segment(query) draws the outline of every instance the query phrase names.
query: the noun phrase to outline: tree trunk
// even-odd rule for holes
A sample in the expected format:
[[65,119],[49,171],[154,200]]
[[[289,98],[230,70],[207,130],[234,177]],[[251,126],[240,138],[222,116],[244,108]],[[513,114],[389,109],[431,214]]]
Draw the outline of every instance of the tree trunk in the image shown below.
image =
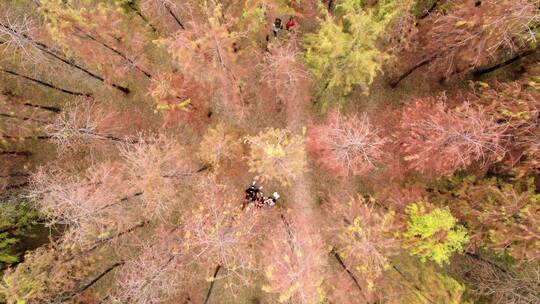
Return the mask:
[[411,74],[417,69],[421,67],[430,63],[435,57],[431,57],[423,60],[416,65],[411,68],[404,73],[396,79],[390,82],[390,86],[393,88],[397,87],[402,80],[403,80]]
[[174,19],[179,26],[184,30],[185,30],[185,26],[183,24],[179,19],[174,13],[171,8],[167,5],[165,5],[165,6],[169,13]]
[[316,105],[318,104],[321,98],[324,93],[324,92],[329,86],[330,82],[328,79],[325,84],[323,88],[319,91],[314,99],[313,104]]
[[141,222],[140,223],[129,228],[114,235],[106,238],[101,239],[96,242],[90,247],[82,252],[86,254],[96,249],[102,245],[110,241],[111,240],[116,239],[122,236],[130,233],[137,230],[138,229],[144,227],[150,223],[150,222],[151,221],[148,220]]
[[23,183],[11,185],[9,185],[3,188],[4,191],[7,191],[19,189],[25,187],[29,185],[29,182],[23,182]]
[[24,116],[20,116],[4,113],[0,113],[0,116],[15,119],[17,119],[25,121],[32,121],[41,123],[46,124],[50,123],[49,122],[42,120]]
[[131,143],[133,142],[120,138],[119,138],[109,134],[102,134],[91,132],[81,132],[81,133],[96,137],[97,139],[114,141],[117,142],[127,143]]
[[[93,78],[105,84],[104,78],[75,63],[72,61],[58,55],[49,47],[43,43],[34,40],[30,37],[24,34],[22,34],[11,28],[1,23],[0,22],[0,27],[2,27],[6,30],[24,39],[41,51],[66,64],[74,68],[79,70]],[[128,88],[112,83],[111,86],[125,94],[129,94],[131,92]]]
[[472,252],[465,252],[466,255],[470,257],[483,263],[489,264],[492,268],[493,267],[506,274],[509,274],[509,271],[501,266],[493,262],[488,260],[481,257],[477,254]]
[[137,197],[142,195],[145,193],[143,192],[138,192],[130,196],[126,196],[122,198],[118,201],[112,203],[106,204],[108,205],[103,206],[95,211],[96,212],[103,210],[127,201],[131,198]]
[[144,16],[138,7],[137,8],[135,4],[133,1],[129,1],[128,4],[129,8],[137,14],[152,30],[155,34],[157,31],[157,30],[155,26],[150,23],[148,19]]
[[32,107],[48,111],[55,113],[59,113],[63,110],[57,107],[50,106],[46,106],[38,105],[30,103],[27,102],[22,105]]
[[221,265],[217,265],[214,272],[213,276],[212,281],[210,284],[207,294],[204,301],[204,304],[207,304],[210,298],[215,282],[218,274],[221,268]]
[[109,237],[104,238],[97,241],[92,245],[88,248],[83,250],[82,251],[69,256],[64,259],[63,262],[66,263],[73,260],[74,259],[79,256],[88,254],[98,248],[112,240],[116,239],[122,236],[130,233],[139,229],[140,228],[145,227],[148,223],[149,225],[150,221],[146,220],[114,235]]
[[505,67],[519,60],[520,59],[535,53],[535,50],[529,50],[521,53],[507,60],[493,66],[485,68],[478,69],[472,72],[472,74],[474,78],[478,78],[485,74],[487,74],[497,70]]
[[349,276],[353,281],[355,284],[355,285],[362,295],[363,295],[363,292],[361,287],[357,279],[344,262],[337,251],[336,252],[335,248],[332,248],[331,253],[336,259],[339,263],[342,268],[346,271]]
[[136,69],[150,79],[152,78],[152,75],[137,65],[134,61],[129,58],[124,54],[113,47],[102,41],[88,34],[82,30],[78,28],[77,28],[85,37],[99,44],[112,52],[116,54],[126,61]]
[[47,135],[31,136],[18,136],[4,135],[0,135],[0,138],[4,139],[13,140],[48,140],[52,138],[52,137]]
[[26,76],[10,70],[7,70],[0,68],[0,72],[4,72],[4,73],[19,77],[49,88],[71,95],[76,96],[83,96],[90,97],[93,95],[90,93],[85,93],[77,92],[61,88],[54,85],[50,83],[37,79]]
[[93,279],[89,282],[79,288],[79,289],[72,292],[68,295],[64,295],[61,300],[62,302],[66,302],[81,294],[87,290],[100,280],[109,273],[118,267],[123,265],[126,263],[123,261],[116,263],[112,265]]
[[33,154],[31,151],[0,151],[0,155],[12,155],[24,157],[28,158],[29,157]]
[[440,0],[435,0],[432,4],[428,9],[424,10],[424,12],[420,17],[419,15],[418,19],[423,19],[429,16],[431,12],[435,9],[439,1]]
[[[0,178],[8,178],[25,177],[29,177],[30,175],[30,173],[20,172],[15,172],[5,175],[0,175]],[[0,232],[1,234],[1,230]]]

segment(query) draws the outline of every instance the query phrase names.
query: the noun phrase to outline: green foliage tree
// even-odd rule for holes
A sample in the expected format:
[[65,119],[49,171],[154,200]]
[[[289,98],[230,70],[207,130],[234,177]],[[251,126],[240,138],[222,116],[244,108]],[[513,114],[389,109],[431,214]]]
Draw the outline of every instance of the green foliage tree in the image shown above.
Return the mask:
[[7,303],[27,304],[28,303],[59,303],[64,302],[74,295],[72,290],[79,290],[87,284],[88,277],[97,276],[100,272],[103,265],[107,265],[110,261],[110,256],[98,256],[89,254],[83,255],[76,259],[70,259],[65,252],[51,246],[43,246],[35,250],[27,252],[24,258],[24,262],[13,268],[7,270],[0,285],[0,296],[5,298]]
[[241,29],[245,29],[249,31],[249,35],[245,41],[249,43],[257,40],[260,33],[264,31],[267,24],[267,18],[268,14],[276,13],[281,16],[294,15],[295,11],[290,6],[293,1],[287,0],[274,0],[271,4],[264,0],[240,0],[238,1],[234,1],[237,6],[242,6],[243,10],[238,22],[237,27]]
[[419,261],[415,258],[404,256],[397,256],[393,262],[393,266],[386,271],[382,288],[385,293],[385,298],[384,303],[395,304],[463,304],[470,303],[464,295],[466,286],[452,277],[439,270],[430,263],[424,263]]
[[419,202],[407,206],[406,213],[409,217],[407,225],[407,229],[403,235],[405,239],[405,247],[411,254],[419,256],[422,261],[431,260],[441,265],[449,260],[452,254],[463,249],[464,244],[468,242],[467,230],[462,226],[456,224],[456,219],[453,217],[448,208],[443,209],[439,208],[430,208],[429,204],[423,202]]
[[364,94],[369,94],[369,88],[375,77],[381,70],[381,66],[386,55],[377,48],[377,42],[384,33],[386,27],[399,11],[398,1],[392,0],[379,1],[378,5],[372,8],[367,8],[364,1],[354,0],[345,0],[335,7],[338,17],[334,17],[327,14],[322,22],[318,33],[305,35],[305,59],[320,87],[325,106],[328,102],[327,98],[337,96],[340,100],[351,92],[354,86],[359,86]]
[[31,207],[30,203],[22,201],[9,200],[11,201],[2,202],[2,206],[0,209],[0,269],[3,269],[11,264],[18,262],[20,259],[20,253],[16,252],[15,247],[20,241],[21,238],[28,237],[29,232],[37,223],[41,217],[40,213]]

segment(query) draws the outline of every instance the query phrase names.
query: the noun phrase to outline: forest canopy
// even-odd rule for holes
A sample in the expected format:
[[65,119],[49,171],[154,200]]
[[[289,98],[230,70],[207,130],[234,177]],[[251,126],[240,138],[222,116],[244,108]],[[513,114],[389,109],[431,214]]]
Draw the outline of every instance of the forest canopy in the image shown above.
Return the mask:
[[540,0],[9,0],[0,3],[0,303],[140,303],[201,303],[375,304],[540,303],[540,56],[538,45]]

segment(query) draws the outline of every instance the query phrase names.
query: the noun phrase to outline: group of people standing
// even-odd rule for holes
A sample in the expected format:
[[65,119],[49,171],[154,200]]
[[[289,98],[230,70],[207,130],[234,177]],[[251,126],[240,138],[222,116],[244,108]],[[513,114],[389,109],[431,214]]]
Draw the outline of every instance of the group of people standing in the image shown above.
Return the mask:
[[255,181],[253,181],[250,187],[245,190],[246,195],[245,200],[244,206],[252,202],[257,208],[261,208],[265,206],[265,205],[270,206],[274,206],[280,197],[276,191],[271,195],[273,196],[265,197],[262,191],[263,187],[258,187]]
[[[283,24],[281,19],[276,17],[272,25],[271,30],[275,39],[278,35],[279,31],[283,30]],[[288,31],[294,31],[295,27],[299,25],[298,24],[293,18],[294,17],[290,17],[288,22],[285,25],[285,29]],[[266,39],[268,42],[269,38],[269,35],[267,35]]]

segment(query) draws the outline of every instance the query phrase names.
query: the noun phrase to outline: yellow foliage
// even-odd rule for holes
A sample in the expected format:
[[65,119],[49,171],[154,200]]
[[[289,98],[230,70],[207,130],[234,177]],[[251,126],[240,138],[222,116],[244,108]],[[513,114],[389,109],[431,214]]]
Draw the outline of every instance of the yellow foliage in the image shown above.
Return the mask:
[[289,130],[270,128],[256,136],[247,136],[246,141],[251,145],[251,152],[248,159],[248,163],[251,172],[255,172],[261,174],[263,179],[267,178],[279,181],[284,185],[288,185],[302,174],[306,168],[307,158],[304,146],[304,137],[301,135],[293,135]]
[[214,169],[218,169],[224,162],[233,160],[241,156],[243,149],[239,136],[231,129],[226,127],[222,124],[215,125],[215,127],[208,129],[201,142],[198,154],[197,155],[204,163]]

